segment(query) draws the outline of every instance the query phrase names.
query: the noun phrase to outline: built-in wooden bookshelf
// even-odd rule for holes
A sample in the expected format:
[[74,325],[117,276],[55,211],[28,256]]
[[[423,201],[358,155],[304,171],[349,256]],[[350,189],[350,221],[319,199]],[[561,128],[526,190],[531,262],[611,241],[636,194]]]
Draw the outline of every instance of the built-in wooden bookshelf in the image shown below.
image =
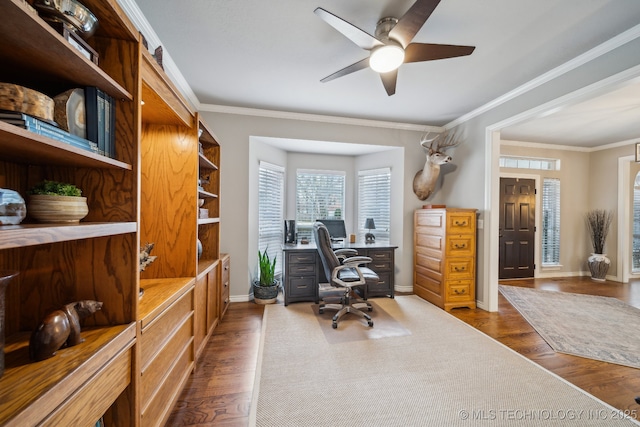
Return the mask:
[[[79,224],[41,224],[28,219],[18,226],[0,226],[0,269],[18,270],[20,274],[6,290],[5,337],[6,370],[0,381],[0,425],[90,425],[103,417],[107,425],[138,425],[136,413],[136,369],[138,302],[138,190],[138,84],[137,73],[140,48],[139,36],[115,0],[84,0],[84,4],[94,12],[102,24],[89,42],[100,55],[99,66],[88,60],[51,27],[24,0],[6,0],[0,6],[4,24],[0,28],[0,81],[18,84],[41,92],[51,97],[73,87],[97,86],[117,99],[116,158],[112,159],[0,122],[0,188],[10,188],[26,196],[27,189],[43,179],[63,181],[77,185],[88,199],[90,214]],[[56,357],[33,363],[28,356],[29,336],[47,313],[67,303],[85,299],[103,301],[103,308],[83,322],[83,344],[59,350]]]
[[[6,371],[0,379],[0,425],[92,425],[101,418],[107,426],[163,425],[196,362],[196,350],[202,347],[220,318],[219,177],[220,145],[201,118],[186,101],[142,43],[141,37],[116,0],[82,0],[99,20],[98,30],[86,41],[99,55],[98,65],[87,59],[38,15],[24,0],[5,0],[0,6],[3,22],[0,28],[0,81],[26,86],[52,97],[71,88],[95,86],[116,99],[115,158],[105,157],[0,121],[0,188],[10,188],[25,196],[29,188],[44,178],[76,184],[88,199],[89,215],[77,224],[41,224],[28,218],[19,225],[0,226],[0,269],[18,270],[20,274],[6,289]],[[59,350],[57,356],[38,362],[28,360],[28,337],[48,312],[65,304],[85,298],[104,302],[101,310],[83,321],[83,344]],[[149,242],[156,244],[151,254],[158,258],[139,273],[139,247]],[[205,168],[213,178],[203,191],[198,190],[198,176]],[[204,198],[209,218],[199,218],[199,198]],[[198,258],[197,239],[203,243],[202,257]],[[202,293],[204,303],[197,302]]]
[[[197,264],[196,299],[197,303],[196,318],[195,340],[196,356],[201,353],[208,339],[221,318],[221,299],[219,231],[220,227],[219,210],[220,172],[219,168],[220,154],[220,146],[214,134],[203,121],[199,119],[198,158],[198,170],[199,178],[197,186],[199,200],[203,200],[202,206],[197,205],[196,210],[198,214],[198,237],[202,250]],[[207,211],[206,215],[201,215],[201,208]]]

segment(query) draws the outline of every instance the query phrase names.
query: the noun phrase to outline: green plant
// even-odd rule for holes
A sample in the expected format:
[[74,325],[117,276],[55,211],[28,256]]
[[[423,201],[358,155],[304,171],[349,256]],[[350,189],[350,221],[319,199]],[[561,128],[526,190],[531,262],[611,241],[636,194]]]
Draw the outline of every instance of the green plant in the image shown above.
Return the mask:
[[80,197],[82,193],[81,190],[74,185],[73,184],[63,183],[55,181],[44,180],[30,189],[27,194],[36,195],[45,195],[68,196]]
[[262,253],[258,250],[259,268],[259,286],[272,286],[276,285],[275,277],[276,257],[271,261],[267,251],[267,247]]
[[597,209],[586,212],[586,221],[589,231],[594,253],[599,254],[604,254],[604,247],[606,240],[613,218],[613,213],[610,211]]

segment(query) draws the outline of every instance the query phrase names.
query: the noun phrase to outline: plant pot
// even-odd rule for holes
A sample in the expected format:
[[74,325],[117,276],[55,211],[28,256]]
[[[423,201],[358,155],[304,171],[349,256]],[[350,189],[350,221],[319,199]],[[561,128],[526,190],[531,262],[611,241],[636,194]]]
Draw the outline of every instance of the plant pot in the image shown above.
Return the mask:
[[588,264],[591,274],[592,280],[601,281],[605,281],[606,275],[610,266],[610,261],[605,254],[600,254],[592,253],[588,260]]
[[278,283],[276,283],[272,286],[262,286],[258,283],[254,283],[253,286],[254,302],[258,304],[271,304],[276,303],[280,287]]
[[45,195],[30,195],[27,209],[28,215],[40,222],[55,223],[77,223],[89,213],[86,197],[61,196]]

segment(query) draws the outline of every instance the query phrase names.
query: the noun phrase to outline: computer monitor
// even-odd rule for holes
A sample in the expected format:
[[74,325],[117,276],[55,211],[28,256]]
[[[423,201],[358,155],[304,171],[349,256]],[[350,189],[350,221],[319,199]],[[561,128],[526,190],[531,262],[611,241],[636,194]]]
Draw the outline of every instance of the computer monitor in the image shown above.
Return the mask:
[[330,236],[331,240],[342,240],[347,237],[345,225],[344,220],[338,219],[318,219],[317,221],[321,222],[326,226]]

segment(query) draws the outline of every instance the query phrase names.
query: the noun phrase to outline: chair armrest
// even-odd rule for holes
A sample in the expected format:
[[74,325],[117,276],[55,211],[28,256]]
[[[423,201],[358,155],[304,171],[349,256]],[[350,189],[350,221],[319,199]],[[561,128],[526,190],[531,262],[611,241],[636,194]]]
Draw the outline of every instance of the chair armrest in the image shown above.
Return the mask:
[[362,264],[366,264],[372,262],[372,258],[365,256],[356,256],[352,257],[349,257],[342,261],[345,266],[356,267]]
[[[332,281],[339,284],[344,287],[349,288],[366,284],[365,279],[360,269],[355,265],[341,265],[337,267],[332,271]],[[350,282],[346,282],[338,278],[338,272],[346,268],[350,268],[354,269],[357,273],[359,278],[358,281]]]
[[337,256],[341,255],[345,255],[356,256],[358,253],[356,249],[346,248],[341,248],[334,250],[334,252]]

